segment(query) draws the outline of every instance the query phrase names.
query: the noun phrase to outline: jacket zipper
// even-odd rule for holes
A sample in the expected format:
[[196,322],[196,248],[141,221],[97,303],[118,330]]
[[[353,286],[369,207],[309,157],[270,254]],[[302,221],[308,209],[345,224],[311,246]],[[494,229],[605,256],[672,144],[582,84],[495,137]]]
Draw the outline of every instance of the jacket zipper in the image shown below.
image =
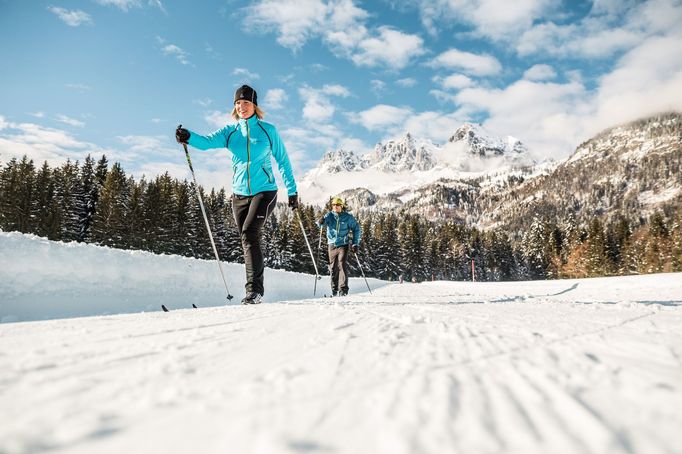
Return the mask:
[[[340,221],[340,216],[337,216],[337,222],[336,229],[337,241],[339,237]],[[336,242],[335,240],[335,244],[336,246]]]
[[247,136],[247,164],[246,168],[247,176],[247,185],[249,193],[249,195],[252,195],[250,184],[250,168],[249,170],[250,162],[250,131],[248,123],[248,119],[245,123],[246,124]]

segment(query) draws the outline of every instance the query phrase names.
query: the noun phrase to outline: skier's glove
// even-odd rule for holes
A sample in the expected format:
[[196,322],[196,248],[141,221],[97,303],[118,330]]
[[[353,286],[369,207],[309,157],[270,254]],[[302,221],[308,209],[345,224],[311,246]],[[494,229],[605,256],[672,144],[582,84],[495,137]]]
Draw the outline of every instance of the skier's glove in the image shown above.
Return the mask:
[[176,140],[178,143],[182,143],[187,144],[190,137],[190,133],[187,129],[183,128],[182,129],[182,125],[179,125],[176,130]]
[[317,220],[318,225],[323,225],[325,222],[325,218],[323,217]]
[[353,244],[351,247],[352,252],[357,255],[358,249],[359,248],[357,244]]
[[288,206],[293,210],[297,209],[299,206],[298,194],[294,194],[288,196]]

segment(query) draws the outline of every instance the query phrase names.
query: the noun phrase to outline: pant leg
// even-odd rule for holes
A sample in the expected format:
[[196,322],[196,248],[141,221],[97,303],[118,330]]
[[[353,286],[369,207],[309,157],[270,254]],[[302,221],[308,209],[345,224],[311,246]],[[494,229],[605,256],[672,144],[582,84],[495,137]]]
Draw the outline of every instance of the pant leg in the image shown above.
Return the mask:
[[267,218],[274,209],[277,197],[277,191],[266,191],[249,197],[233,196],[233,209],[237,226],[240,234],[244,256],[246,277],[246,283],[245,288],[246,292],[254,292],[264,295],[264,281],[263,277],[264,269],[263,255],[261,246],[262,228]]
[[348,285],[349,269],[348,256],[349,258],[349,246],[345,245],[336,249],[340,252],[338,253],[339,269],[339,276],[338,280],[339,290],[343,292],[347,293],[349,289]]
[[339,273],[338,254],[338,248],[336,248],[331,245],[328,246],[329,263],[331,282],[331,289],[333,293],[337,293],[339,289],[338,282]]

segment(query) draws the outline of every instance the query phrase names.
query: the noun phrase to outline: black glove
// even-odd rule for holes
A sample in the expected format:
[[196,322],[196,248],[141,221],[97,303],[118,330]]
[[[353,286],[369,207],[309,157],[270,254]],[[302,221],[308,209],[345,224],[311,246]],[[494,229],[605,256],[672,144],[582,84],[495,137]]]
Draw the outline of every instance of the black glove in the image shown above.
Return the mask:
[[188,141],[190,137],[190,133],[187,129],[183,128],[182,129],[182,125],[179,125],[176,130],[176,141],[179,143],[184,143],[184,144],[188,143]]
[[325,217],[322,217],[317,220],[318,225],[320,225],[324,224],[325,221]]
[[357,244],[353,244],[351,247],[352,252],[357,255],[358,249],[359,248]]
[[299,205],[298,194],[288,195],[288,206],[293,210],[297,209]]

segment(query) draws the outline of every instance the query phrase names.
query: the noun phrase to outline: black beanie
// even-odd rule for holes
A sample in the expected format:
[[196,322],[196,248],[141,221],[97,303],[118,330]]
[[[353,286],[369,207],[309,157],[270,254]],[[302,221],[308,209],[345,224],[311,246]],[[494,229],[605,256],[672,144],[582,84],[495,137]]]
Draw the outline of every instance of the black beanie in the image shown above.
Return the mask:
[[234,100],[235,104],[238,100],[246,100],[251,102],[255,105],[257,105],[257,94],[254,89],[247,85],[243,85],[237,89],[235,93],[235,98]]

